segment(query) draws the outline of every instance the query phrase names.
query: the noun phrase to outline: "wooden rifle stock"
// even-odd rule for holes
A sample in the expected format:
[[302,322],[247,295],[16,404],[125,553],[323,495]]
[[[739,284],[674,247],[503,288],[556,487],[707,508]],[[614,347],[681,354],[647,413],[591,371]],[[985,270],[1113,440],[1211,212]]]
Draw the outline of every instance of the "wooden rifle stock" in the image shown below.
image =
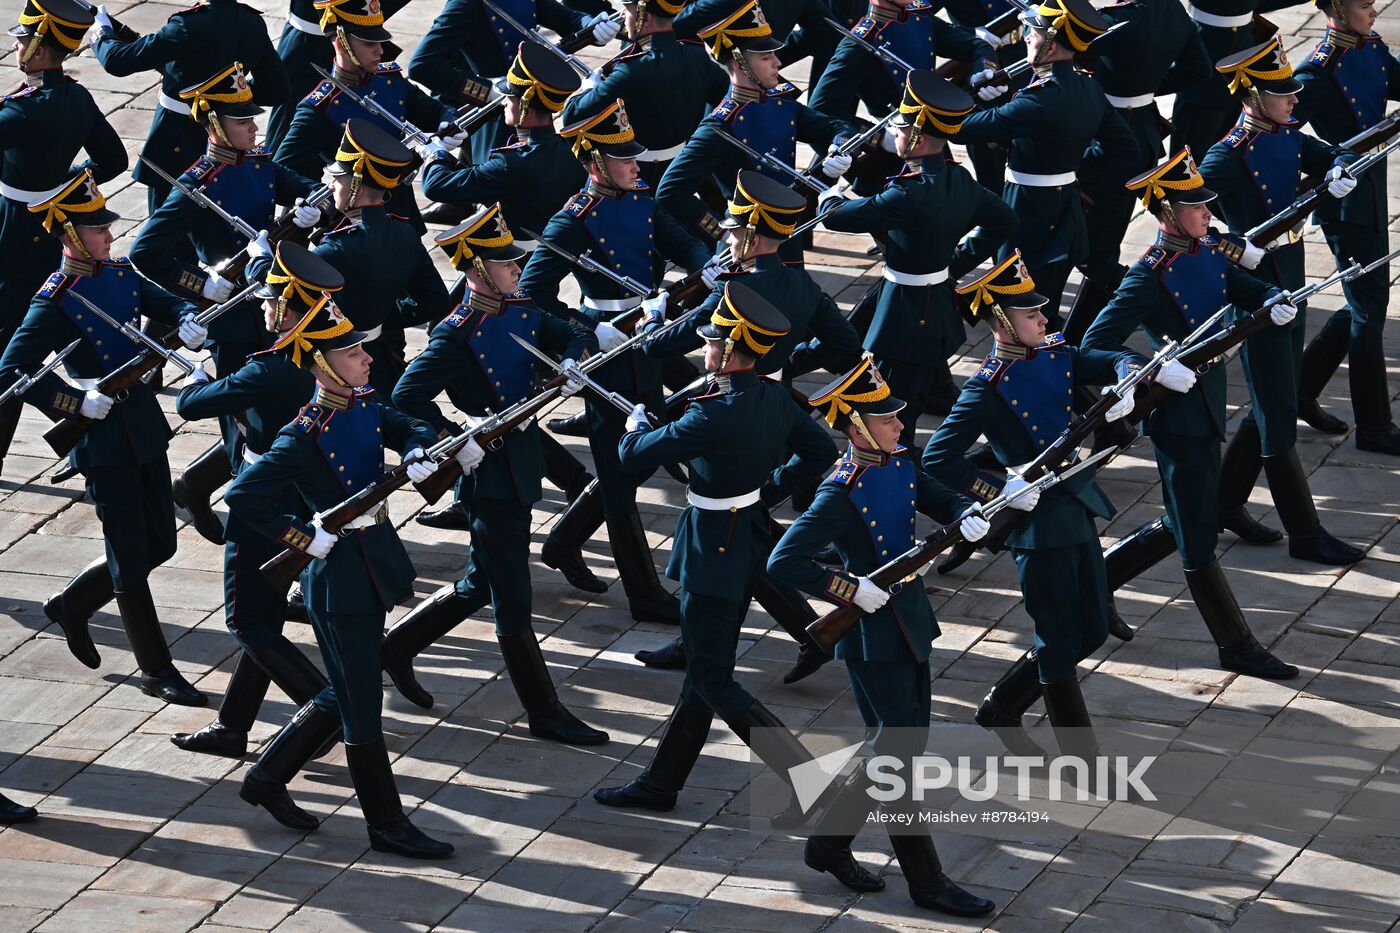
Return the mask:
[[[564,380],[556,376],[546,383],[544,391],[533,399],[530,404],[524,405],[509,419],[491,428],[471,436],[483,449],[488,447],[530,418],[541,408],[555,397],[558,388],[564,384]],[[455,457],[449,456],[441,460],[438,469],[421,483],[415,485],[416,489],[429,504],[434,504],[451,489],[462,474],[462,467]],[[453,448],[453,453],[467,442],[463,437],[462,444]]]
[[[102,379],[96,387],[97,391],[114,399],[119,400],[150,373],[164,365],[166,359],[151,349],[145,348],[128,362]],[[58,456],[67,456],[82,439],[96,421],[80,414],[74,414],[59,421],[47,430],[43,437]],[[165,335],[160,342],[172,350],[181,346],[177,329]]]

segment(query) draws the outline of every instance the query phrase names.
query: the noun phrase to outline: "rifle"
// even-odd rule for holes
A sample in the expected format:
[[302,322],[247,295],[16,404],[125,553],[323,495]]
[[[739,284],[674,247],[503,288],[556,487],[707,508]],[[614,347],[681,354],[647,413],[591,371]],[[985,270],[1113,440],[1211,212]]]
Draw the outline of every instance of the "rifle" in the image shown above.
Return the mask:
[[916,70],[914,67],[884,45],[877,46],[855,33],[844,25],[833,18],[827,17],[826,22],[840,34],[887,63],[902,69],[907,73]]
[[81,336],[58,352],[49,362],[45,364],[31,376],[21,374],[15,382],[0,395],[0,405],[25,392],[40,379],[54,371],[61,362],[78,346],[83,342]]
[[[1329,198],[1326,181],[1322,181],[1307,190],[1281,211],[1245,232],[1244,237],[1253,245],[1263,248],[1277,240],[1296,236],[1296,232],[1306,221],[1307,216],[1317,209],[1325,198]],[[1391,152],[1400,147],[1400,140],[1395,140],[1381,148],[1362,157],[1345,167],[1347,174],[1357,177],[1388,156]]]
[[573,69],[583,78],[588,78],[591,74],[591,69],[574,56],[551,41],[536,27],[527,28],[490,0],[482,0],[483,4],[523,36],[532,39]]
[[155,172],[173,188],[177,190],[200,206],[213,212],[230,227],[250,242],[258,238],[260,232],[242,219],[230,213],[212,199],[200,188],[192,188],[166,172],[144,155],[137,156],[148,168]]
[[[1004,494],[963,514],[956,520],[940,528],[905,552],[879,567],[868,575],[872,582],[895,595],[941,553],[964,539],[960,527],[961,520],[974,511],[990,519],[1007,509],[1017,500],[1034,489],[1044,491],[1118,453],[1121,448],[1109,447],[1056,473],[1047,471],[1013,494]],[[807,626],[806,632],[828,653],[865,613],[853,603],[832,610]]]
[[[108,14],[117,41],[124,43],[130,43],[140,38],[141,34],[117,20],[117,18]],[[79,6],[95,15],[97,11],[97,5],[87,0],[77,0]]]
[[470,135],[495,118],[504,108],[505,95],[500,95],[475,108],[465,107],[461,108],[452,122],[460,130]]
[[817,181],[808,173],[801,172],[788,164],[771,151],[762,153],[737,138],[726,129],[716,127],[716,132],[732,145],[744,152],[754,162],[755,166],[766,166],[780,171],[818,194],[824,193],[830,186]]
[[[129,323],[118,323],[82,295],[69,290],[66,294],[76,299],[103,318],[143,349],[129,361],[103,378],[95,388],[102,394],[120,400],[128,390],[168,362],[175,363],[188,375],[195,367],[173,350],[181,345],[176,327],[157,342]],[[44,438],[58,455],[66,456],[86,434],[95,421],[76,413],[59,421],[44,434]],[[253,283],[224,302],[206,309],[195,316],[194,321],[203,326],[244,300],[259,284]]]
[[[587,388],[591,390],[599,397],[630,417],[637,405],[619,393],[606,389],[595,380],[578,370],[575,370],[578,380]],[[517,334],[512,334],[512,339],[524,349],[543,363],[558,376],[567,380],[569,375],[562,366],[534,345]],[[654,426],[654,416],[648,415],[648,424]]]
[[[269,243],[275,247],[279,242],[288,242],[309,243],[311,230],[300,227],[294,221],[295,207],[287,209],[276,219],[267,233]],[[251,258],[246,251],[239,251],[214,266],[213,271],[230,280],[242,276]],[[304,205],[320,209],[332,200],[332,193],[329,187],[323,185],[312,191],[303,201]],[[209,308],[213,303],[201,297],[193,301]]]
[[[320,66],[313,63],[311,67],[326,80],[335,85],[338,90],[367,112],[380,117],[398,132],[402,140],[411,140],[415,143],[422,145],[431,143],[433,136],[419,128],[410,121],[397,117],[375,99],[375,92],[361,94],[344,82]],[[461,164],[448,152],[442,158],[455,166]]]

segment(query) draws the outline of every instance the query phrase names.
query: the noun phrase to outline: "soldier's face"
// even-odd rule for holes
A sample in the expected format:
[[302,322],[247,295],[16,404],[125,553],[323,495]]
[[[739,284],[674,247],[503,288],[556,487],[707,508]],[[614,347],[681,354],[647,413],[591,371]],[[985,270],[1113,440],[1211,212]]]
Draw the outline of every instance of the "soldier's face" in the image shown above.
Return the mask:
[[1199,238],[1208,232],[1212,214],[1207,204],[1192,204],[1188,205],[1173,205],[1173,212],[1176,217],[1181,233],[1190,238]]
[[220,119],[221,124],[224,134],[233,148],[246,151],[255,147],[257,136],[257,126],[254,118],[231,118],[225,117]]
[[1040,308],[1026,310],[1020,309],[1011,311],[1008,315],[1015,330],[1014,336],[1019,343],[1025,346],[1035,347],[1044,342],[1047,320]]
[[491,285],[498,294],[507,295],[514,293],[517,289],[521,274],[521,269],[518,263],[514,261],[508,262],[487,262],[486,267],[491,278]]
[[94,260],[104,261],[110,258],[111,252],[111,246],[114,239],[110,225],[101,226],[79,226],[75,227],[83,247]]
[[776,52],[745,52],[743,53],[761,88],[766,90],[777,86],[781,81],[780,71],[781,63]]
[[[876,444],[879,450],[889,453],[897,449],[903,424],[896,413],[884,415],[862,415],[862,419],[871,438]],[[852,440],[864,446],[865,440],[853,425],[848,433]]]
[[1291,122],[1293,110],[1298,100],[1295,94],[1279,95],[1265,93],[1260,95],[1264,110],[1264,116],[1276,123],[1283,124]]
[[[1373,30],[1378,15],[1375,6],[1375,0],[1338,0],[1346,15],[1344,23],[1337,23],[1361,35],[1367,35]],[[1333,15],[1328,19],[1336,19]]]
[[369,381],[371,357],[361,344],[351,348],[327,351],[325,357],[327,362],[348,385],[355,387],[367,385]]
[[345,70],[353,71],[356,67],[355,60],[367,71],[372,71],[383,59],[383,44],[378,42],[371,42],[347,36],[344,41],[349,43],[349,51],[353,53],[353,61],[339,38],[334,45],[336,64]]
[[612,186],[622,191],[629,191],[633,189],[640,176],[640,168],[636,159],[619,159],[606,156],[604,160]]

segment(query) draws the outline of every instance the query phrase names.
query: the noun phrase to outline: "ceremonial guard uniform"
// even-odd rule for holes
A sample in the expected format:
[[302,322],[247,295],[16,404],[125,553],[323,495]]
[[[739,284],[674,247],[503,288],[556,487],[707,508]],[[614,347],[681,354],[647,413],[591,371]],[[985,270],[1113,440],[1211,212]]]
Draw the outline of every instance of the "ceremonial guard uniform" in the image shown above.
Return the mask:
[[[99,185],[124,172],[128,162],[124,146],[87,89],[63,72],[62,60],[78,48],[94,16],[72,0],[27,0],[18,25],[8,31],[26,44],[17,59],[25,80],[0,102],[0,250],[6,258],[0,277],[0,347],[8,344],[25,315],[36,290],[59,259],[61,249],[26,206],[33,201],[46,199],[68,184],[74,172],[89,169]],[[0,406],[0,462],[9,449],[23,405],[17,397]],[[89,161],[74,165],[79,151],[86,151]]]
[[[289,93],[286,74],[269,37],[262,12],[237,0],[200,0],[192,6],[173,14],[160,30],[128,42],[121,41],[105,11],[98,14],[99,32],[93,43],[93,53],[109,75],[124,77],[144,71],[157,71],[162,76],[158,104],[141,156],[173,177],[186,170],[204,149],[205,133],[199,114],[191,112],[192,101],[182,92],[209,75],[211,64],[238,62],[252,74],[253,101],[267,105],[284,103]],[[153,214],[167,199],[171,186],[143,162],[138,162],[132,177],[148,188],[148,209]]]
[[[253,118],[262,112],[239,65],[235,62],[192,86],[180,89],[179,95],[195,115],[191,123],[205,128],[206,150],[177,180],[187,189],[199,189],[228,213],[256,229],[270,228],[278,204],[289,205],[312,190],[314,183],[273,160],[268,150],[255,144],[254,132],[236,132],[231,123],[251,128]],[[211,303],[226,300],[234,293],[235,284],[217,273],[218,267],[243,251],[248,241],[222,218],[179,190],[172,190],[135,237],[130,258],[143,275],[173,293],[196,302]],[[212,493],[233,477],[232,464],[239,459],[239,430],[233,415],[219,418],[224,443],[213,445],[195,459],[174,484],[176,501],[190,512],[201,535],[218,544],[224,543],[223,527],[208,504]],[[269,339],[255,300],[249,300],[219,316],[210,329],[215,375],[221,378],[241,368],[250,354],[265,348]],[[310,208],[302,212],[304,227],[316,223]]]
[[[659,255],[693,272],[704,266],[710,253],[650,198],[648,187],[636,177],[635,155],[640,154],[622,101],[614,101],[597,114],[560,131],[583,162],[592,169],[587,187],[568,201],[541,233],[544,239],[578,256],[590,251],[619,275],[626,275],[648,288],[660,283]],[[649,474],[622,467],[616,446],[623,432],[624,416],[611,405],[589,394],[585,398],[590,444],[598,476],[554,524],[540,554],[544,563],[562,571],[571,584],[596,593],[606,588],[583,563],[581,547],[604,520],[633,618],[675,624],[679,618],[675,598],[660,586],[636,505],[636,490]],[[623,335],[608,322],[616,315],[637,308],[642,300],[603,275],[575,269],[548,249],[536,249],[527,265],[519,287],[543,309],[597,333],[604,351],[621,342]],[[601,367],[594,375],[601,384],[658,412],[662,407],[660,363],[634,351]],[[582,308],[571,309],[558,299],[560,281],[572,271],[583,295]]]
[[970,95],[929,71],[915,71],[907,77],[896,126],[901,128],[905,166],[876,196],[838,203],[823,216],[827,228],[843,232],[885,233],[884,266],[871,323],[864,337],[864,348],[873,354],[895,396],[906,403],[902,443],[912,444],[925,393],[937,383],[952,384],[946,361],[956,353],[966,334],[953,300],[949,277],[956,280],[1002,246],[1018,227],[1018,215],[1005,201],[982,186],[949,156],[945,140],[961,139],[960,128],[974,106]]
[[[1225,419],[1225,366],[1212,366],[1198,377],[1174,361],[1157,374],[1157,381],[1184,394],[1171,397],[1149,414],[1143,425],[1153,444],[1161,477],[1166,518],[1149,523],[1116,544],[1107,557],[1110,593],[1170,553],[1174,537],[1191,594],[1217,646],[1222,666],[1228,670],[1275,679],[1295,677],[1298,668],[1281,662],[1255,641],[1216,558],[1217,508],[1211,493],[1221,485],[1220,445]],[[1208,203],[1217,196],[1205,186],[1188,151],[1182,150],[1157,168],[1129,182],[1162,225],[1156,241],[1128,271],[1117,292],[1084,335],[1084,349],[1120,350],[1139,326],[1154,348],[1166,339],[1182,340],[1229,302],[1249,312],[1260,307],[1278,291],[1237,266],[1240,248],[1207,231],[1208,214],[1199,221],[1200,236],[1187,235],[1177,212]],[[1286,323],[1291,307],[1283,305],[1271,316]]]
[[[905,407],[868,358],[811,397],[809,402],[850,439],[834,473],[822,483],[811,506],[787,530],[768,559],[769,572],[782,581],[839,606],[857,605],[867,614],[836,644],[835,655],[846,663],[855,701],[868,730],[868,745],[874,754],[895,754],[908,761],[927,747],[931,705],[929,655],[940,628],[923,586],[905,584],[896,594],[881,590],[866,576],[915,545],[916,516],[919,511],[945,523],[958,519],[973,503],[923,472],[897,443],[898,421],[886,423]],[[958,888],[944,873],[927,830],[906,834],[891,829],[890,839],[913,898],[919,905],[971,917],[989,913],[995,905]],[[805,861],[812,868],[833,873],[846,886],[859,891],[880,890],[885,884],[855,863],[849,850],[855,835],[847,831],[837,835],[820,832],[806,841]],[[987,521],[975,513],[962,521],[965,534],[972,540],[986,533]],[[842,560],[839,568],[829,567],[815,559],[831,544]]]
[[[1347,359],[1350,394],[1356,425],[1355,443],[1360,450],[1400,455],[1400,434],[1393,422],[1382,335],[1388,308],[1390,267],[1387,262],[1363,277],[1341,284],[1348,303],[1331,315],[1304,351],[1299,382],[1300,416],[1312,426],[1327,433],[1344,433],[1347,425],[1318,406],[1317,399],[1343,359]],[[1302,86],[1294,116],[1328,142],[1338,146],[1384,119],[1386,100],[1400,100],[1400,64],[1380,36],[1370,29],[1376,10],[1353,0],[1316,0],[1330,19],[1326,34],[1295,75]],[[1367,265],[1389,253],[1386,169],[1380,165],[1357,179],[1360,189],[1338,203],[1325,202],[1314,217],[1321,223],[1326,241],[1341,269],[1354,261]],[[1360,32],[1349,26],[1349,17],[1361,19]]]
[[[763,9],[774,35],[781,43],[779,56],[783,66],[792,65],[810,56],[809,87],[816,87],[842,37],[825,20],[830,17],[850,22],[860,13],[848,14],[848,8],[860,0],[836,0],[835,4],[822,0],[768,0]],[[733,13],[743,5],[743,0],[696,0],[676,14],[675,30],[685,40],[695,39],[709,25]]]
[[98,391],[99,381],[136,357],[144,349],[82,302],[79,295],[120,324],[139,325],[142,314],[169,326],[180,325],[185,345],[199,348],[205,336],[202,326],[181,322],[198,309],[139,276],[128,259],[111,259],[109,226],[120,217],[109,209],[90,172],[85,169],[52,197],[31,205],[44,227],[63,242],[63,262],[38,291],[26,317],[0,357],[0,376],[6,388],[21,376],[35,374],[49,354],[80,338],[80,344],[64,361],[72,385],[50,373],[23,392],[23,398],[56,421],[79,416],[95,420],[70,454],[69,464],[84,475],[87,498],[96,506],[106,552],[45,602],[45,614],[62,629],[71,653],[89,668],[98,669],[101,659],[88,631],[89,617],[114,597],[139,668],[141,691],[170,703],[198,706],[208,702],[173,666],[148,583],[149,573],[176,553],[176,533],[166,449],[172,433],[150,386],[139,381],[118,401]]
[[[270,684],[275,683],[298,707],[312,700],[327,684],[325,676],[281,633],[287,614],[287,593],[275,587],[259,569],[285,546],[234,518],[229,523],[224,551],[225,624],[242,650],[229,681],[216,720],[195,732],[173,735],[174,744],[189,751],[239,758],[246,754],[248,737]],[[181,417],[191,420],[237,416],[243,427],[243,444],[236,472],[256,463],[271,448],[281,428],[292,422],[315,389],[315,377],[294,362],[287,347],[254,353],[240,369],[225,377],[211,381],[202,366],[180,391],[175,408]],[[296,243],[284,241],[277,246],[276,261],[259,295],[270,309],[267,320],[279,334],[290,330],[331,293],[343,287],[341,274]],[[309,514],[293,486],[283,491],[279,511],[309,519]]]
[[741,283],[732,281],[703,333],[707,340],[706,365],[714,380],[679,420],[653,430],[642,429],[642,405],[637,409],[619,446],[623,464],[631,470],[648,471],[667,463],[686,461],[689,473],[688,503],[678,520],[667,575],[681,584],[681,626],[687,673],[679,698],[650,764],[640,777],[621,787],[596,790],[595,799],[610,806],[669,811],[703,747],[715,713],[786,783],[791,769],[812,757],[779,720],[734,678],[735,650],[757,577],[772,546],[767,511],[759,496],[777,498],[819,475],[836,459],[837,451],[828,435],[793,401],[788,389],[760,377],[752,367],[789,328],[783,315]]
[[1089,50],[1094,39],[1109,27],[1087,0],[1048,0],[1021,17],[1034,34],[1027,54],[1035,69],[1035,79],[1004,103],[971,115],[963,123],[958,139],[970,143],[1010,140],[1004,197],[1020,217],[1020,224],[1009,245],[1003,247],[998,257],[1004,260],[1014,246],[1020,251],[1041,293],[1049,299],[1045,311],[1051,331],[1060,330],[1060,301],[1070,268],[1088,258],[1088,240],[1080,189],[1076,177],[1087,150],[1095,146],[1102,152],[1104,172],[1121,183],[1148,161],[1126,123],[1092,78],[1075,70],[1072,55]]
[[725,72],[715,64],[697,39],[680,39],[672,29],[672,19],[683,11],[686,0],[643,0],[627,5],[636,11],[633,15],[640,32],[622,52],[600,67],[597,81],[570,100],[564,107],[563,120],[569,124],[619,98],[626,101],[638,143],[647,150],[637,158],[642,167],[642,180],[655,187],[669,165],[690,138],[703,117],[723,100],[730,86]]
[[[946,0],[944,5],[952,22],[960,26],[973,28],[981,38],[995,50],[998,68],[1005,68],[1025,58],[1025,46],[1019,24],[1006,33],[997,36],[988,29],[992,22],[1014,8],[1008,0]],[[998,144],[979,143],[968,146],[968,154],[978,180],[993,193],[1001,195],[1006,161],[1006,150]]]
[[322,514],[382,478],[385,444],[399,449],[409,463],[409,479],[424,480],[437,466],[422,454],[437,438],[431,426],[382,403],[366,384],[370,359],[359,346],[365,337],[323,296],[274,347],[287,350],[295,364],[314,372],[317,384],[313,397],[281,431],[262,458],[242,470],[225,495],[232,521],[313,558],[301,577],[301,588],[331,682],[274,737],[243,781],[240,796],[249,803],[264,807],[282,824],[304,833],[317,827],[318,820],[294,804],[285,786],[324,744],[342,731],[349,768],[373,848],[416,858],[445,858],[454,847],[428,838],[403,813],[382,732],[379,652],[386,611],[410,595],[415,572],[384,506],[353,521],[337,535],[324,530],[315,517],[308,523],[301,511],[285,512],[288,490],[294,488],[314,514]]
[[[705,180],[714,178],[727,198],[733,194],[728,188],[741,169],[754,169],[787,185],[794,181],[788,174],[767,165],[755,165],[749,156],[719,134],[723,130],[760,152],[771,152],[790,167],[795,166],[797,141],[803,141],[820,153],[840,137],[856,134],[851,122],[819,113],[795,100],[800,90],[774,75],[760,80],[745,54],[763,55],[781,48],[756,0],[747,0],[736,12],[700,32],[715,59],[730,68],[731,86],[726,97],[700,124],[667,169],[657,188],[657,203],[694,233],[711,241],[718,237],[717,221],[696,196]],[[785,260],[801,262],[801,242],[793,239],[783,250]]]
[[[1267,328],[1245,340],[1241,354],[1252,404],[1225,451],[1219,500],[1222,525],[1255,544],[1278,540],[1278,533],[1260,526],[1244,507],[1262,466],[1280,518],[1289,537],[1290,556],[1319,563],[1343,565],[1360,561],[1365,552],[1333,538],[1320,524],[1310,489],[1296,452],[1299,377],[1305,334],[1305,313],[1301,313],[1287,327]],[[1339,198],[1356,187],[1342,167],[1353,155],[1299,131],[1292,122],[1278,122],[1267,117],[1266,95],[1282,114],[1300,88],[1276,38],[1218,63],[1217,70],[1234,76],[1231,86],[1247,103],[1234,129],[1208,152],[1199,169],[1207,182],[1219,195],[1221,212],[1232,234],[1241,235],[1289,206],[1298,193],[1303,174],[1328,177],[1329,189]],[[1300,241],[1286,243],[1265,256],[1258,267],[1261,277],[1288,291],[1304,286],[1304,247]]]
[[[1203,153],[1227,131],[1238,114],[1238,104],[1228,86],[1229,81],[1205,71],[1198,80],[1184,87],[1175,100],[1171,116],[1173,150],[1189,149],[1192,153]],[[1259,0],[1202,0],[1186,5],[1187,12],[1194,21],[1209,62],[1216,62],[1255,45],[1275,32],[1274,27],[1258,17]]]
[[[455,117],[453,109],[437,102],[406,78],[400,65],[391,61],[364,65],[354,55],[352,39],[384,46],[392,36],[383,27],[383,13],[378,11],[378,0],[342,0],[329,4],[318,4],[318,8],[333,10],[336,17],[336,60],[331,72],[333,77],[362,97],[370,96],[394,118],[413,124],[426,133],[453,129],[445,125]],[[290,124],[276,151],[277,160],[308,176],[318,176],[324,167],[336,160],[337,146],[350,119],[364,120],[398,140],[402,134],[389,121],[350,99],[334,81],[324,80],[298,104]],[[404,188],[393,202],[394,211],[408,219],[420,236],[426,229],[411,188]],[[353,285],[348,285],[346,294],[353,292]]]
[[[466,575],[432,594],[389,631],[382,650],[383,665],[400,691],[413,703],[430,709],[433,697],[415,680],[412,664],[417,655],[465,619],[489,604],[494,610],[496,634],[510,679],[525,709],[532,734],[570,744],[595,745],[607,742],[607,734],[584,724],[560,703],[532,627],[532,589],[529,566],[532,505],[540,499],[544,462],[540,429],[532,419],[484,454],[473,440],[468,445],[482,465],[463,481],[462,503],[470,519],[471,547]],[[591,333],[537,308],[526,293],[513,290],[524,251],[515,246],[498,205],[492,205],[435,240],[469,278],[468,298],[434,328],[429,345],[411,364],[394,392],[395,403],[405,412],[433,424],[444,437],[462,429],[444,416],[434,399],[444,390],[457,409],[477,418],[502,411],[537,394],[535,357],[516,342],[517,336],[550,355],[572,362],[598,346]],[[573,395],[583,384],[575,382],[564,390]]]

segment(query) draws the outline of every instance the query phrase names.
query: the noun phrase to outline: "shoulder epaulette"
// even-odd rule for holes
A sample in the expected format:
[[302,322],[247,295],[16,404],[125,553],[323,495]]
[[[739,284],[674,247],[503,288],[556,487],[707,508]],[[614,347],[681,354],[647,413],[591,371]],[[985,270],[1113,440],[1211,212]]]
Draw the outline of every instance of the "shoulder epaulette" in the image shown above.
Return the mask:
[[200,10],[207,8],[207,3],[202,0],[201,0],[188,7],[177,11],[168,18],[172,19],[176,16]]
[[339,90],[331,80],[324,80],[314,90],[303,99],[303,101],[313,106],[319,106],[338,95]]
[[459,328],[465,323],[473,317],[469,307],[465,304],[458,304],[452,311],[441,323],[454,328]]
[[1041,346],[1042,349],[1052,349],[1065,345],[1065,339],[1062,332],[1056,332],[1047,335]]
[[202,182],[216,170],[222,164],[206,156],[202,156],[189,167],[185,174],[195,182]]
[[835,470],[827,480],[835,485],[848,486],[861,470],[860,465],[853,460],[844,460],[839,462]]
[[103,261],[105,265],[113,266],[130,267],[131,265],[131,261],[129,257],[113,257]]
[[4,101],[15,100],[28,96],[34,93],[39,89],[37,85],[31,85],[25,84],[4,97]]
[[325,411],[319,404],[309,403],[304,405],[292,423],[293,427],[304,433],[311,433],[319,431]]
[[258,145],[244,151],[244,158],[265,158],[270,157],[274,154],[264,146]]
[[852,34],[860,38],[866,39],[870,38],[871,34],[877,31],[878,25],[875,19],[870,16],[864,16],[851,30]]
[[1308,58],[1308,64],[1326,65],[1337,50],[1337,46],[1333,42],[1321,41]]
[[789,82],[782,82],[767,92],[766,96],[770,98],[777,97],[781,97],[786,98],[799,96],[801,91],[797,86]]
[[67,280],[67,276],[59,272],[55,272],[49,276],[37,292],[37,297],[52,298],[62,290]]
[[507,152],[526,148],[529,144],[529,140],[518,137],[506,145],[494,148],[490,150],[492,153],[501,152]]
[[1158,246],[1154,246],[1147,249],[1139,260],[1140,264],[1149,269],[1155,269],[1166,258],[1166,251],[1162,248]]
[[358,399],[368,399],[372,397],[376,394],[376,390],[371,386],[367,386],[356,387],[353,391],[354,397]]
[[982,365],[975,374],[974,378],[989,382],[994,382],[997,378],[1002,369],[1004,364],[1002,360],[994,356],[987,356]]
[[723,122],[728,122],[740,108],[743,104],[732,97],[726,97],[721,102],[711,113],[711,116]]
[[400,63],[396,62],[382,62],[377,65],[376,70],[376,74],[397,74],[402,72],[402,67]]
[[572,197],[563,207],[562,212],[574,217],[581,217],[586,212],[593,202],[593,198],[585,192],[580,192]]
[[1228,147],[1234,149],[1238,149],[1248,141],[1251,135],[1250,131],[1242,126],[1235,126],[1221,141]]

